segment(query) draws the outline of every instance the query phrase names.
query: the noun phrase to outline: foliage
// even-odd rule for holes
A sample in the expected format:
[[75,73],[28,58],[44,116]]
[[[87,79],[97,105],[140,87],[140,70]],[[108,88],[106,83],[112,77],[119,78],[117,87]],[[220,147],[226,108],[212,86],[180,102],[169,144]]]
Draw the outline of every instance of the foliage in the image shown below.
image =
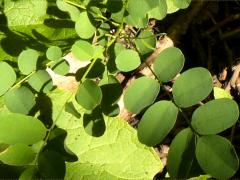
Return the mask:
[[[37,178],[96,179],[152,179],[154,175],[163,169],[162,163],[152,147],[162,142],[173,128],[178,120],[185,119],[189,127],[182,130],[176,135],[171,144],[167,164],[167,169],[171,178],[188,178],[208,174],[212,177],[222,179],[227,179],[233,176],[239,168],[239,161],[233,145],[227,138],[217,135],[234,125],[238,119],[239,113],[238,106],[233,99],[222,98],[209,101],[200,106],[213,90],[213,84],[210,72],[206,68],[198,67],[184,71],[178,78],[174,79],[183,69],[185,59],[181,50],[175,47],[165,49],[157,56],[152,68],[148,65],[155,77],[138,77],[124,92],[124,104],[129,111],[142,117],[137,132],[120,118],[116,117],[119,113],[118,101],[123,91],[121,85],[115,77],[118,72],[132,72],[138,68],[147,56],[155,50],[157,37],[148,26],[148,20],[153,19],[162,20],[166,15],[188,7],[192,0],[118,0],[102,0],[98,1],[86,0],[3,0],[1,7],[0,38],[1,42],[0,57],[0,162],[0,178],[8,178],[33,179]],[[74,76],[78,82],[78,89],[70,91],[54,87],[53,79],[46,69],[51,68],[54,72],[63,75]],[[69,72],[69,64],[63,58],[70,50],[79,62],[88,64],[73,74]],[[184,113],[189,107],[194,109],[191,119]],[[135,33],[126,32],[129,25],[134,28]],[[166,83],[172,84],[172,93],[167,90]],[[162,93],[167,93],[167,100],[160,97]],[[15,173],[4,175],[4,169]]]

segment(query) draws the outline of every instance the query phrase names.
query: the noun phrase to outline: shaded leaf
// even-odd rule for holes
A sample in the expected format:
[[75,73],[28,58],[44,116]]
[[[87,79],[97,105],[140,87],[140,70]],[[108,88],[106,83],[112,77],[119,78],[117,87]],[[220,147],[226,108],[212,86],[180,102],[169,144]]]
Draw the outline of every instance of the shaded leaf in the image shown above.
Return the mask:
[[197,67],[188,70],[184,72],[178,77],[173,86],[173,90],[172,90],[175,103],[180,107],[186,108],[196,104],[201,101],[205,99],[210,93],[212,91],[213,85],[213,81],[210,72],[206,69],[201,67]]
[[42,92],[46,93],[50,91],[53,87],[53,83],[51,77],[48,73],[47,71],[43,70],[39,70],[28,79],[28,83],[30,84],[32,88],[38,92]]
[[138,37],[137,37],[135,41],[136,45],[137,48],[140,53],[141,54],[143,55],[151,52],[155,49],[156,43],[156,39],[152,31],[144,31],[140,33]]
[[202,169],[208,174],[215,178],[220,179],[228,179],[234,175],[238,169],[239,167],[239,162],[238,157],[235,150],[230,141],[227,140],[227,139],[217,135],[210,135],[208,136],[203,136],[198,139],[196,147],[196,156],[199,163]]
[[22,173],[19,178],[19,180],[35,179],[36,179],[37,169],[36,167],[30,167],[28,168],[22,172]]
[[179,48],[171,47],[163,50],[157,57],[153,65],[154,71],[158,77],[160,81],[165,82],[167,82],[171,80],[182,70],[185,60],[184,56]]
[[76,94],[76,101],[83,107],[88,110],[92,110],[99,105],[102,99],[102,93],[100,88],[94,81],[87,79],[81,84],[79,86],[78,90]]
[[59,59],[61,60],[57,60],[51,65],[51,69],[57,74],[61,75],[65,75],[69,72],[70,68],[70,67],[69,63],[65,60],[63,59]]
[[81,61],[88,61],[92,59],[94,54],[94,49],[90,43],[86,41],[80,40],[78,41],[76,41],[73,45],[71,51],[72,49],[72,52],[77,59]]
[[229,128],[235,124],[238,119],[239,115],[239,112],[237,103],[233,100],[225,98],[220,98],[222,99],[218,99],[210,101],[196,109],[193,114],[191,123],[193,127],[199,134],[206,135],[213,134],[217,134]]
[[160,86],[158,82],[148,77],[141,77],[136,80],[127,88],[125,93],[124,96],[124,104],[127,109],[131,112],[137,114],[146,107],[152,104],[155,100],[160,90]]
[[172,129],[176,121],[178,113],[178,108],[170,101],[159,101],[148,108],[142,117],[140,122],[138,126],[138,138],[140,142],[149,146],[154,146],[162,141]]
[[26,114],[30,113],[29,112],[33,107],[36,103],[34,94],[26,87],[22,86],[20,88],[14,89],[10,91],[4,95],[4,102],[7,108],[12,112]]
[[0,62],[0,85],[1,83],[0,90],[0,96],[2,95],[15,83],[16,79],[16,75],[12,67],[5,62]]

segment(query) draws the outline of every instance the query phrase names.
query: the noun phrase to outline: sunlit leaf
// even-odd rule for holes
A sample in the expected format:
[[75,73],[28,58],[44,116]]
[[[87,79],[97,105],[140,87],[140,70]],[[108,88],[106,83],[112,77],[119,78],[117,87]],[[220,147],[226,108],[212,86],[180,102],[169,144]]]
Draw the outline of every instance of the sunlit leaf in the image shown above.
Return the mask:
[[55,61],[59,60],[62,56],[62,52],[61,48],[60,48],[57,46],[52,46],[48,48],[46,52],[46,55],[49,60]]
[[230,93],[223,89],[218,87],[214,87],[213,89],[214,97],[215,99],[226,98],[233,99],[233,98]]
[[37,119],[33,117],[20,114],[11,113],[11,114],[4,115],[6,114],[0,114],[0,120],[1,118],[0,125],[0,142],[8,144],[11,144],[22,143],[27,145],[35,143],[41,140],[45,137],[46,131],[46,129],[42,122]]
[[27,75],[36,70],[37,66],[37,59],[38,61],[39,53],[35,50],[31,49],[27,49],[29,50],[22,51],[18,58],[18,64],[19,70],[20,70],[22,74]]
[[0,160],[4,163],[9,165],[20,166],[26,165],[31,163],[34,159],[36,155],[28,145],[22,144],[15,144],[11,146],[8,149],[1,153],[0,154]]
[[92,59],[94,54],[94,49],[90,43],[86,41],[80,40],[78,41],[76,41],[72,47],[72,52],[77,59],[81,61],[88,61]]

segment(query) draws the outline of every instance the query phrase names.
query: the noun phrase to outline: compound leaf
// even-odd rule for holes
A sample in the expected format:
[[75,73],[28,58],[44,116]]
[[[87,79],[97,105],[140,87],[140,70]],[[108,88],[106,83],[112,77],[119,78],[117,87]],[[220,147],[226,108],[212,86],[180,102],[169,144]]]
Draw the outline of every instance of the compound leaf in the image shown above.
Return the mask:
[[158,56],[154,62],[153,67],[154,67],[154,71],[158,77],[160,81],[165,82],[167,82],[171,80],[182,70],[185,60],[184,56],[181,51],[181,50],[175,47],[171,47],[163,50]]
[[124,104],[127,109],[131,112],[137,114],[146,107],[152,104],[155,100],[160,90],[160,86],[158,82],[155,80],[148,77],[141,77],[133,82],[126,90],[124,97]]
[[117,56],[115,61],[116,65],[117,68],[121,71],[126,72],[131,71],[137,68],[141,63],[140,57],[139,56],[137,52],[133,50],[122,50]]
[[140,122],[138,126],[138,138],[140,142],[149,146],[153,146],[161,142],[167,135],[173,127],[176,121],[178,113],[178,108],[170,101],[160,101],[156,103],[149,107],[142,117]]
[[32,149],[28,145],[24,144],[14,144],[9,147],[4,151],[0,153],[0,160],[5,164],[16,166],[21,166],[29,164],[33,161],[36,155]]
[[206,135],[213,134],[217,134],[225,130],[235,124],[238,119],[239,115],[239,112],[237,103],[233,100],[225,98],[220,98],[222,99],[218,99],[210,101],[196,109],[193,114],[191,123],[193,127],[199,134]]
[[208,174],[215,178],[220,179],[228,179],[234,175],[238,169],[239,165],[239,162],[238,157],[235,150],[230,141],[229,142],[226,138],[216,135],[207,135],[209,136],[204,136],[200,137],[197,141],[196,150],[196,156],[199,163],[202,169]]
[[0,62],[0,85],[1,83],[0,88],[0,96],[2,95],[15,83],[16,79],[16,75],[12,67],[5,62]]
[[7,108],[12,112],[17,113],[28,114],[29,112],[33,107],[36,103],[34,94],[26,87],[22,86],[20,88],[14,89],[10,91],[4,95],[4,101]]
[[101,89],[94,81],[87,79],[81,84],[79,86],[78,90],[76,94],[76,99],[79,104],[84,108],[88,110],[92,110],[100,104],[102,99],[102,94]]
[[4,115],[6,114],[0,114],[0,120],[1,118],[0,125],[0,142],[8,144],[12,144],[21,143],[28,145],[35,143],[41,140],[45,137],[46,131],[46,129],[42,122],[37,119],[33,117],[15,113]]
[[206,98],[212,90],[213,86],[213,81],[210,73],[207,69],[200,67],[196,67],[198,68],[193,68],[186,71],[181,74],[176,81],[173,86],[173,90],[172,90],[175,103],[180,107],[186,108],[196,104]]

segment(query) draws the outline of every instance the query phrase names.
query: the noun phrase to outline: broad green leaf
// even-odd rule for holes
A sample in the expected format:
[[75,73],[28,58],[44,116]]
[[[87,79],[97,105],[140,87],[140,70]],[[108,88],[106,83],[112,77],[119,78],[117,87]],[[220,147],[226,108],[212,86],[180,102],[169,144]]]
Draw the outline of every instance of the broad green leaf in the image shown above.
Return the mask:
[[12,145],[6,150],[0,153],[0,160],[5,164],[17,166],[21,166],[30,164],[34,159],[36,155],[28,145],[24,144],[15,144],[13,145]]
[[8,144],[12,144],[21,143],[28,145],[35,143],[41,140],[45,137],[46,133],[46,129],[42,122],[39,120],[33,117],[15,113],[4,115],[6,114],[0,114],[0,120],[1,118],[0,125],[0,142]]
[[153,7],[148,13],[148,17],[149,19],[152,18],[159,20],[161,20],[166,17],[167,13],[167,4],[165,0],[156,0],[154,1],[150,0],[148,1],[154,2],[154,6]]
[[136,45],[137,48],[140,53],[141,54],[143,55],[151,52],[155,49],[156,43],[156,39],[152,31],[144,31],[140,33],[138,37],[137,37],[135,41]]
[[186,8],[190,5],[191,1],[192,0],[172,0],[174,5],[179,8],[181,9],[185,9]]
[[117,56],[115,61],[116,65],[117,68],[121,71],[126,72],[131,71],[137,68],[141,63],[140,57],[139,56],[137,52],[133,50],[124,50],[120,52]]
[[56,2],[57,6],[61,11],[68,12],[70,16],[70,17],[73,21],[77,21],[79,17],[80,13],[80,12],[77,7],[74,6],[68,3],[67,3],[63,0],[57,0]]
[[138,138],[140,142],[149,146],[154,146],[162,141],[172,129],[176,121],[178,113],[178,108],[170,101],[160,101],[156,103],[149,107],[142,117],[140,122],[138,126]]
[[25,169],[20,176],[19,179],[20,180],[35,179],[36,179],[36,175],[38,171],[39,170],[35,167],[30,167],[26,169]]
[[124,5],[120,11],[115,13],[111,13],[111,18],[115,21],[121,23],[124,19],[124,15],[126,11],[125,12],[125,8]]
[[36,70],[37,66],[37,62],[39,55],[39,54],[36,50],[30,49],[22,51],[18,58],[18,64],[19,70],[20,70],[22,74],[27,75]]
[[67,75],[65,74],[69,73],[70,66],[66,60],[62,59],[56,61],[51,65],[51,69],[57,74],[62,75]]
[[72,47],[72,52],[77,59],[81,61],[88,61],[92,59],[94,54],[94,49],[90,43],[86,41],[80,40],[78,41],[76,41]]
[[46,55],[49,60],[55,61],[59,60],[62,56],[62,52],[61,48],[60,48],[57,46],[52,46],[48,48],[46,52]]
[[180,75],[176,81],[173,86],[173,97],[176,104],[180,107],[186,108],[196,104],[201,101],[205,99],[210,93],[212,91],[213,85],[213,81],[210,72],[206,69],[201,67],[197,67],[188,70],[184,72]]
[[148,24],[148,18],[146,17],[141,17],[129,14],[125,17],[125,19],[127,24],[137,28],[146,28]]
[[100,88],[94,81],[87,79],[81,84],[79,86],[78,90],[76,94],[76,99],[79,104],[84,108],[88,110],[92,110],[100,104],[102,99],[102,93]]
[[222,99],[218,99],[210,101],[196,109],[193,114],[191,123],[193,128],[200,134],[205,135],[213,134],[217,134],[229,128],[235,124],[238,119],[239,115],[239,111],[237,103],[233,100],[225,98],[220,98]]
[[229,142],[226,138],[216,135],[211,135],[207,136],[203,136],[198,139],[196,147],[196,156],[199,163],[201,167],[206,173],[215,178],[220,179],[229,179],[235,174],[239,167],[239,160],[235,150],[233,146],[230,141]]
[[165,0],[167,4],[167,14],[171,14],[177,12],[179,9],[180,8],[176,6],[174,2],[174,0]]
[[186,128],[181,131],[176,135],[171,144],[170,147],[168,154],[167,165],[167,170],[171,178],[175,179],[179,178],[180,179],[184,179],[202,174],[203,174],[200,169],[201,169],[198,164],[196,160],[195,153],[195,137],[193,133],[190,128]]
[[127,9],[130,15],[134,17],[145,18],[147,13],[151,8],[147,2],[145,1],[147,0],[137,0],[139,1],[133,0],[129,0],[128,3],[128,7]]
[[91,38],[94,34],[96,30],[96,29],[91,22],[87,13],[88,12],[81,12],[77,20],[75,25],[75,29],[78,35],[83,39],[87,39]]
[[26,87],[22,86],[20,88],[14,89],[10,91],[4,95],[4,100],[5,104],[10,111],[16,113],[28,114],[29,112],[33,107],[36,103],[34,94]]
[[189,178],[188,180],[207,180],[211,179],[211,176],[209,175],[199,175],[201,176]]
[[32,88],[38,92],[42,92],[46,93],[50,91],[53,87],[53,83],[51,77],[48,73],[47,71],[43,70],[39,70],[28,79],[28,83],[30,84]]
[[46,179],[63,179],[66,171],[65,162],[63,158],[59,153],[53,151],[49,151],[47,150],[45,151],[40,153],[39,157],[38,158],[38,165],[39,173]]
[[160,86],[158,82],[148,77],[141,77],[133,82],[126,90],[124,97],[124,104],[127,109],[131,112],[137,114],[142,110],[153,103],[155,100],[160,90]]
[[218,87],[214,87],[213,89],[214,99],[226,98],[233,99],[233,98],[230,93],[223,89]]
[[[60,111],[65,104],[71,93],[64,91],[56,90],[49,95],[52,101],[53,113],[54,122],[60,112],[61,114],[56,122],[57,126],[67,131],[67,137],[65,141],[65,144],[68,149],[77,155],[79,161],[73,162],[68,162],[66,165],[66,173],[65,178],[68,179],[132,179],[153,179],[155,174],[162,170],[163,167],[159,158],[154,149],[141,144],[138,140],[136,130],[131,127],[128,123],[118,118],[108,118],[104,117],[106,125],[106,132],[100,137],[93,137],[87,134],[84,129],[82,118],[79,118],[65,111]],[[83,110],[73,101],[74,105],[81,114],[83,114]]]
[[12,67],[5,62],[0,62],[0,96],[1,96],[15,83],[16,79],[16,75]]
[[167,82],[171,80],[182,70],[185,60],[184,56],[181,51],[181,50],[175,47],[171,47],[163,50],[158,56],[154,62],[153,66],[154,70],[160,81],[165,82]]

